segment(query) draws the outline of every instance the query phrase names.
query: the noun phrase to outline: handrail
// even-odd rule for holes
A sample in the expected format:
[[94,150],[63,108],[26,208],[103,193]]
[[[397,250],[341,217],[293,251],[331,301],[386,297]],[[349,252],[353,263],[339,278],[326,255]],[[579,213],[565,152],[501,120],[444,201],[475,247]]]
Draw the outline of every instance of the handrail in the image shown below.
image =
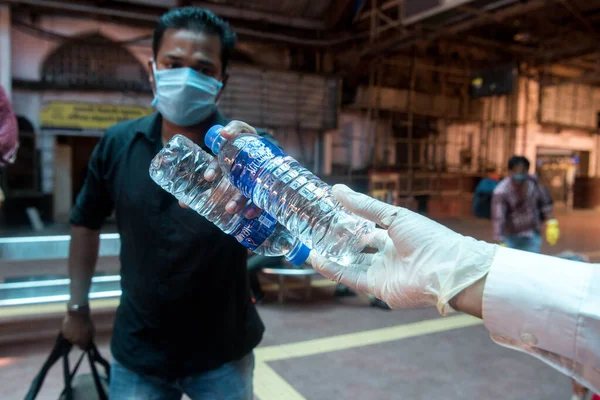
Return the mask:
[[[9,306],[40,304],[60,302],[67,302],[71,296],[68,294],[62,294],[60,295],[41,296],[35,297],[29,297],[10,299],[0,300],[0,307]],[[92,292],[88,295],[90,299],[99,299],[120,297],[122,292],[119,290],[110,290],[112,291]]]
[[[67,278],[63,279],[52,279],[46,280],[28,281],[22,282],[0,283],[0,290],[13,289],[24,289],[40,287],[59,286],[66,286],[70,284],[70,279]],[[109,276],[96,276],[92,278],[92,283],[120,282],[122,278],[118,275],[111,275]]]
[[[71,239],[70,235],[52,235],[48,236],[34,236],[8,237],[0,238],[0,261],[26,261],[39,260],[62,259],[68,258],[69,244]],[[100,235],[100,245],[99,256],[118,256],[120,251],[120,235],[117,233],[104,233]]]

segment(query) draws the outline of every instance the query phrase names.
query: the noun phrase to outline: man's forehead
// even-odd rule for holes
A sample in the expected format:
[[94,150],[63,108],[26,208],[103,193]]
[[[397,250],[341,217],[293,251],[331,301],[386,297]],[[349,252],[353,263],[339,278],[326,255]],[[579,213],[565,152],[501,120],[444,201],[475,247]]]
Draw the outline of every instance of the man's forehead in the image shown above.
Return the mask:
[[185,29],[167,29],[164,34],[161,43],[161,51],[167,51],[172,50],[173,47],[183,50],[198,50],[210,53],[220,53],[221,49],[221,41],[218,35],[207,33],[200,31]]

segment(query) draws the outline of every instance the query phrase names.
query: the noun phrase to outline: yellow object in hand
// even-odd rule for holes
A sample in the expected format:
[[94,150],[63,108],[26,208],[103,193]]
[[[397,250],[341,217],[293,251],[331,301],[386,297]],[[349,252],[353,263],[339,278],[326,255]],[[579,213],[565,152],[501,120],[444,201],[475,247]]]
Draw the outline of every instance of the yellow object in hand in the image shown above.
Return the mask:
[[552,219],[547,222],[546,227],[546,239],[548,243],[552,246],[554,246],[557,242],[560,236],[560,231],[559,227],[558,222],[556,219]]

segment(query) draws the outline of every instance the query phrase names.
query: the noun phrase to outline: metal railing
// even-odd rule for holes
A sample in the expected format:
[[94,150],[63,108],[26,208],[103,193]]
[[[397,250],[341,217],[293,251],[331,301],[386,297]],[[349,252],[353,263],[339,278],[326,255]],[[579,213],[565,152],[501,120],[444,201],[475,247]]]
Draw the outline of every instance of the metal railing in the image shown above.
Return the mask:
[[[48,260],[67,259],[69,253],[70,235],[55,235],[51,236],[11,237],[0,238],[0,275],[2,262],[26,262]],[[26,280],[29,278],[24,276],[22,281],[17,281],[0,283],[0,307],[65,302],[69,300],[69,289],[70,279],[66,278],[52,279],[45,279],[33,277],[35,280]],[[119,275],[93,276],[89,299],[113,298],[121,295],[120,283],[121,279]],[[99,257],[118,256],[120,251],[120,236],[116,233],[106,233],[100,235],[100,246]]]

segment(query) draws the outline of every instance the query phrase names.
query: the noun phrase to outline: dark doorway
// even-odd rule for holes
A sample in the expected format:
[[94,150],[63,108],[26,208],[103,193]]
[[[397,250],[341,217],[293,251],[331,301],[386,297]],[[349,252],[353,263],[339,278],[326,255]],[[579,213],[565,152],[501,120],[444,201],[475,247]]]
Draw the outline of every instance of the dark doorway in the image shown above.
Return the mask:
[[87,173],[87,168],[89,160],[95,147],[99,140],[99,137],[71,137],[70,142],[72,150],[72,187],[73,205],[75,202],[76,198],[84,183]]

